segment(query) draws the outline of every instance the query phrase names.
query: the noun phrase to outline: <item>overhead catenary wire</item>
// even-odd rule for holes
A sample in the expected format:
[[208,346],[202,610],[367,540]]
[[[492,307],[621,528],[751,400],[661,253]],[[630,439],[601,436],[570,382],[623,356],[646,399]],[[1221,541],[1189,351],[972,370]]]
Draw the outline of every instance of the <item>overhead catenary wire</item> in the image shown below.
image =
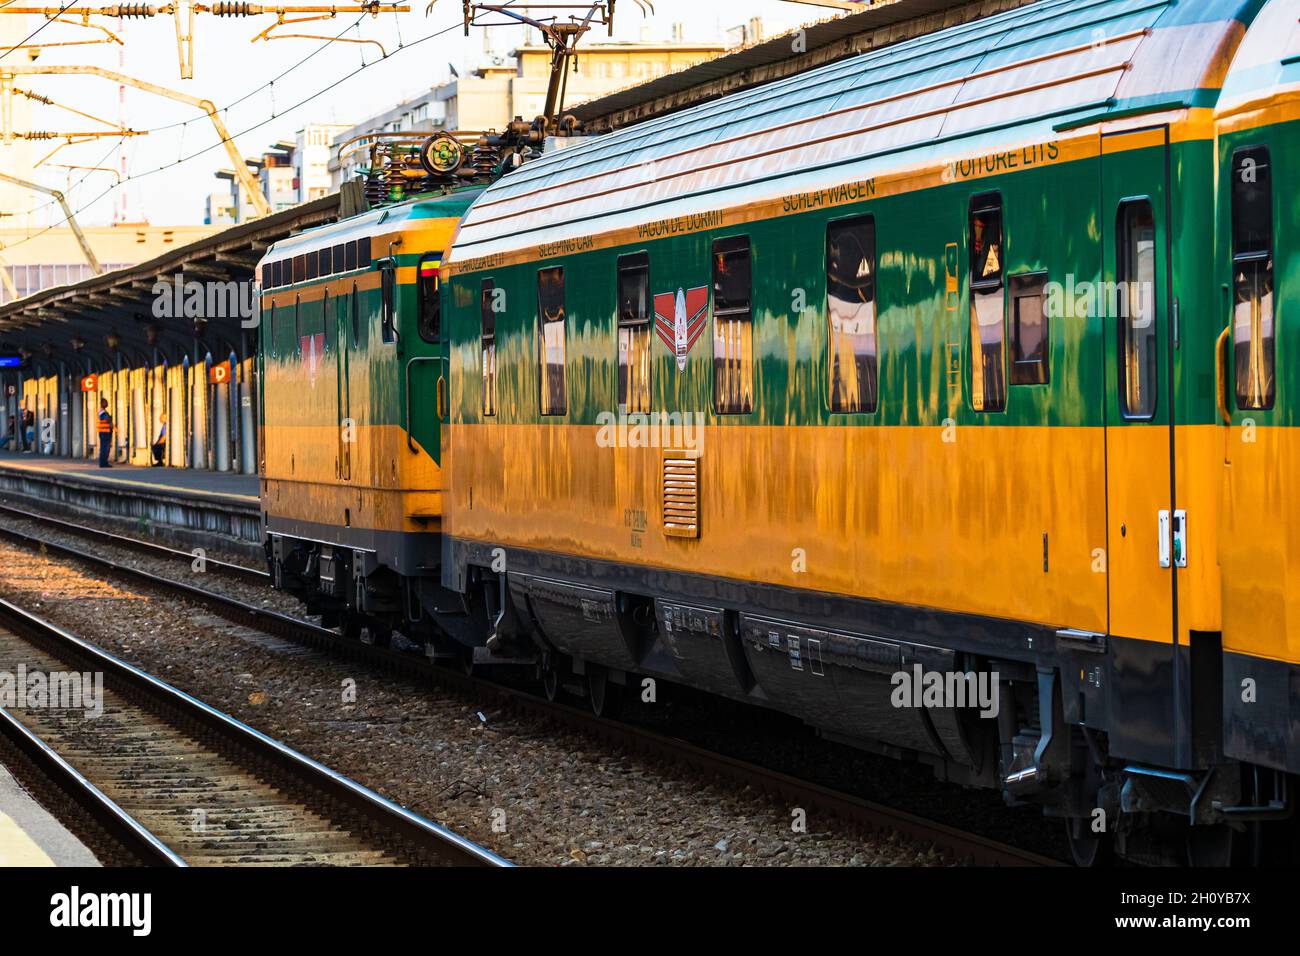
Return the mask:
[[[287,67],[274,77],[242,95],[224,106],[220,107],[220,111],[227,114],[230,109],[239,105],[251,99],[264,90],[270,90],[272,101],[271,113],[267,120],[278,118],[281,114],[276,110],[274,102],[274,84],[295,72],[330,46],[333,40],[326,40],[309,53],[293,64]],[[155,127],[151,127],[140,131],[141,134],[156,134],[180,127],[182,130],[182,141],[178,148],[178,158],[177,163],[183,162],[192,157],[184,157],[183,152],[183,136],[185,128],[194,120],[186,119]],[[20,215],[25,217],[33,215],[55,205],[55,200],[51,199],[34,207],[26,212]],[[355,29],[359,30],[359,26],[365,18],[366,14],[364,14],[351,24],[345,27],[336,35],[334,39],[338,39],[350,30]],[[88,177],[90,173],[86,173],[79,178],[67,191],[67,196],[70,197],[74,191],[78,190]],[[437,32],[421,39],[429,39],[451,30],[454,27],[449,27],[445,30]],[[0,9],[17,1],[15,0],[4,0],[0,5]],[[92,205],[104,197],[102,193],[93,199],[88,205]],[[154,171],[160,171],[176,164],[166,164]],[[72,0],[68,7],[62,8],[65,10],[81,0]],[[222,146],[227,141],[223,138],[215,145]],[[76,212],[80,212],[89,206],[83,206],[77,208]],[[338,82],[342,82],[356,74],[350,74]],[[363,55],[362,59],[363,69],[366,65]],[[243,131],[245,132],[259,127],[255,126]],[[59,223],[54,223],[50,228],[58,227]],[[398,6],[398,0],[394,0],[393,6]],[[10,245],[17,245],[25,240],[20,240],[19,242],[13,243]],[[103,160],[101,160],[94,165],[100,165]],[[237,136],[242,134],[242,132],[233,135]],[[403,48],[399,43],[399,49]],[[195,154],[200,156],[202,152]],[[128,180],[134,177],[127,177]],[[116,185],[122,185],[121,182]],[[34,235],[40,235],[39,232]],[[47,24],[52,21],[47,21]]]
[[[0,52],[0,60],[2,60],[15,50],[27,44],[36,36],[53,23],[56,22],[56,18],[78,4],[81,0],[70,0],[70,2],[60,8],[56,17],[49,17],[19,43],[7,48]],[[14,0],[10,0],[3,5],[7,6]]]
[[[460,27],[460,22],[435,31],[409,43],[390,54],[355,69],[299,100],[277,115],[270,116],[258,122],[176,160],[142,172],[128,175],[108,186],[88,202],[84,203],[73,210],[73,216],[82,213],[111,193],[129,183],[181,165],[222,146],[227,142],[255,131],[275,120],[302,107],[375,65],[385,61],[403,51],[408,51]],[[33,240],[66,223],[70,217],[65,216],[19,240],[9,244],[6,248],[12,248]]]

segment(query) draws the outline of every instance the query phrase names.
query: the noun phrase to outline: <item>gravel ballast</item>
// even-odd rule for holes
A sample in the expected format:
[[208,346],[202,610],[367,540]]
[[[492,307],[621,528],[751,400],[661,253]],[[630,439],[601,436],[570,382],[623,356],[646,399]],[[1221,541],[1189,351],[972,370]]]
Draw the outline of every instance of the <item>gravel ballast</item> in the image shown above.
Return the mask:
[[[681,767],[618,752],[615,747],[522,715],[482,709],[445,690],[373,672],[363,664],[335,660],[294,643],[233,624],[183,600],[104,580],[96,569],[0,543],[0,595],[71,630],[400,803],[523,865],[943,865],[940,855],[901,838],[877,835],[864,838],[837,821],[808,812],[806,833],[792,830],[795,809],[754,791],[700,781]],[[113,559],[218,591],[259,605],[297,615],[302,609],[294,599],[257,586],[211,574],[194,575],[178,563],[113,548]],[[103,549],[74,535],[20,521],[10,521],[19,530],[102,554]]]

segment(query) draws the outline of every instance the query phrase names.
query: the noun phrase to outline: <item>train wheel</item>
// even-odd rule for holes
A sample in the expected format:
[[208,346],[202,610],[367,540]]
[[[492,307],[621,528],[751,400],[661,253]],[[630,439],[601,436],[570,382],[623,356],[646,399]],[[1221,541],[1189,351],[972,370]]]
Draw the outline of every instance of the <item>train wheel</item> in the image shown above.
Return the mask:
[[588,664],[586,668],[588,695],[593,712],[599,717],[611,717],[616,716],[621,707],[623,696],[624,686],[611,681],[606,668],[599,665]]
[[552,660],[549,665],[542,668],[542,682],[544,692],[548,701],[554,702],[559,695],[561,686],[559,671]]
[[1226,824],[1211,826],[1190,827],[1187,838],[1187,856],[1188,864],[1195,867],[1228,867],[1239,861],[1243,854],[1249,854],[1252,841],[1249,837],[1255,834],[1238,834]]
[[[1256,820],[1239,823],[1235,828],[1225,823],[1190,827],[1186,839],[1186,854],[1189,865],[1198,867],[1259,866],[1273,862],[1265,859],[1265,850],[1282,842],[1277,839],[1283,834],[1276,832],[1276,825]],[[1242,766],[1241,771],[1241,802],[1247,805],[1258,806],[1267,804],[1270,789],[1259,768]]]
[[340,622],[339,629],[341,636],[351,640],[356,640],[360,638],[362,627],[361,617],[350,611],[342,611],[340,617]]
[[1114,838],[1111,832],[1096,833],[1091,830],[1091,817],[1076,817],[1066,821],[1067,837],[1072,859],[1076,866],[1088,868],[1110,866],[1114,860]]
[[361,643],[381,647],[391,647],[393,630],[386,625],[372,621],[362,626],[359,635]]

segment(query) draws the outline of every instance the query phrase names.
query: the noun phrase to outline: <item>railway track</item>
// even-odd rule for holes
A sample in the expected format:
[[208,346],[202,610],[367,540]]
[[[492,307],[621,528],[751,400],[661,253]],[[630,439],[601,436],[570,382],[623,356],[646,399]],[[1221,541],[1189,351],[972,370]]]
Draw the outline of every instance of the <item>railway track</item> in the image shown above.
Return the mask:
[[[205,588],[140,569],[116,564],[112,559],[8,528],[0,528],[0,536],[27,546],[97,565],[148,587],[185,595],[233,623],[254,627],[283,638],[423,680],[478,701],[552,720],[631,752],[673,761],[704,775],[766,792],[794,806],[827,813],[872,833],[895,833],[931,845],[953,861],[983,866],[1060,866],[1060,861],[890,807],[847,794],[637,726],[595,716],[590,712],[515,687],[436,664],[417,654],[359,642],[308,621],[255,606]],[[147,542],[123,536],[0,504],[0,511],[87,537],[188,563],[194,559],[191,553]],[[243,568],[264,580],[265,572]]]
[[121,844],[140,863],[170,866],[251,865],[508,865],[505,861],[462,837],[408,811],[259,732],[12,603],[0,599],[0,668],[11,673],[73,675],[77,692],[57,700],[48,679],[49,699],[0,711],[0,734]]

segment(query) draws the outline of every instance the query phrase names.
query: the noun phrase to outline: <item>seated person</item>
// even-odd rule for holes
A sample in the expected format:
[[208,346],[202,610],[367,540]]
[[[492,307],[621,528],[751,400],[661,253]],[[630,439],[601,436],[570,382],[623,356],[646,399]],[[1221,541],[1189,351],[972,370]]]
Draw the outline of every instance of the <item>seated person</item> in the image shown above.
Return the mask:
[[166,447],[167,425],[167,417],[165,413],[160,415],[160,427],[155,441],[151,447],[154,467],[164,466],[164,459]]

